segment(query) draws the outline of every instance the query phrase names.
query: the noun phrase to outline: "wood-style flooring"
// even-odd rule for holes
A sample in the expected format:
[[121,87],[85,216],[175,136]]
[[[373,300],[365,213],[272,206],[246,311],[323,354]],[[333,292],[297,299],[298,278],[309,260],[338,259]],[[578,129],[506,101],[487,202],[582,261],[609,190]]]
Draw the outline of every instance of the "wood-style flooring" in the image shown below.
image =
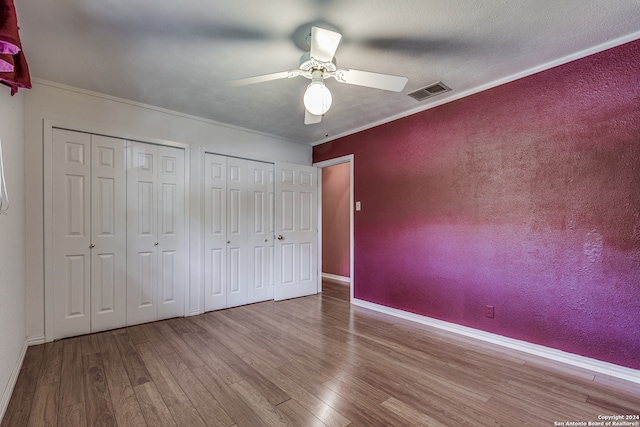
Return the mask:
[[598,415],[640,414],[640,385],[617,380],[393,318],[350,305],[346,286],[325,283],[323,294],[280,302],[265,302],[185,318],[173,319],[57,341],[29,348],[11,400],[1,427],[38,426],[239,426],[430,426],[553,426],[557,423],[598,421]]

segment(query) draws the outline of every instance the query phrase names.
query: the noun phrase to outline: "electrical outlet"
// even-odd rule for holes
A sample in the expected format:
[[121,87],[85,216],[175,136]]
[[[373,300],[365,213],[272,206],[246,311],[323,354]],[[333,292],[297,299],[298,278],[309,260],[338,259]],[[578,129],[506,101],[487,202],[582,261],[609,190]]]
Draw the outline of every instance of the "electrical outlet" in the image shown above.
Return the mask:
[[493,319],[494,317],[494,306],[490,305],[485,305],[485,317]]

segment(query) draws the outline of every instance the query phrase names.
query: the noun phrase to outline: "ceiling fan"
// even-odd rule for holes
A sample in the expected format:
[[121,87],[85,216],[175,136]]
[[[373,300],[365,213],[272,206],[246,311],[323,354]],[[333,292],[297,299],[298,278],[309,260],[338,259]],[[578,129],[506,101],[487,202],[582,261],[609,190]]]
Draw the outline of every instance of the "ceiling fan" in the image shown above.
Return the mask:
[[302,55],[298,69],[226,81],[227,86],[234,87],[299,76],[305,77],[311,80],[305,92],[303,100],[305,107],[305,124],[311,124],[320,123],[323,116],[331,106],[332,98],[330,91],[324,84],[324,80],[328,78],[335,78],[338,82],[398,92],[402,91],[408,81],[407,77],[397,76],[337,67],[334,55],[342,37],[340,33],[318,27],[313,25],[308,42],[311,50]]

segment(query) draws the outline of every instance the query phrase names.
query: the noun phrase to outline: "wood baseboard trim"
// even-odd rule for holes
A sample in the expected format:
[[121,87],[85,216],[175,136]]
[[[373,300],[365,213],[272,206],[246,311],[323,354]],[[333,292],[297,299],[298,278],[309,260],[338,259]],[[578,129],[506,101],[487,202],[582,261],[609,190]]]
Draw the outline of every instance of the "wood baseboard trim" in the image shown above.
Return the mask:
[[337,283],[350,285],[352,280],[348,277],[326,273],[322,273],[322,279]]
[[12,372],[7,385],[2,396],[2,400],[0,402],[0,422],[2,421],[6,412],[21,369],[23,364],[27,349],[29,345],[26,338],[22,348],[17,361]]
[[465,336],[523,352],[588,370],[598,373],[640,384],[640,370],[629,368],[598,360],[527,342],[448,322],[385,306],[354,298],[351,304],[396,317],[422,324]]

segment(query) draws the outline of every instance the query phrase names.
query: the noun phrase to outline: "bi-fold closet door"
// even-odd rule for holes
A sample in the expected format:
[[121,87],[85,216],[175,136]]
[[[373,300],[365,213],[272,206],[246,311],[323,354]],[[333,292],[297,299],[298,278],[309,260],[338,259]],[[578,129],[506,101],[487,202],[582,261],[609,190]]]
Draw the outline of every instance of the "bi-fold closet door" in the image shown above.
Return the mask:
[[274,293],[274,164],[207,153],[205,157],[205,258],[204,262],[205,290],[205,311],[214,310],[273,299]]
[[126,197],[125,140],[55,129],[53,133],[52,168],[52,243],[54,339],[126,326]]
[[184,150],[53,128],[51,151],[51,225],[47,231],[51,240],[50,258],[52,266],[53,339],[77,335],[183,315],[186,259],[184,220],[185,204],[185,187]]
[[127,324],[131,325],[180,316],[184,314],[184,294],[186,271],[185,226],[185,189],[184,150],[177,148],[129,141],[127,160],[127,274],[128,281],[127,292]]

